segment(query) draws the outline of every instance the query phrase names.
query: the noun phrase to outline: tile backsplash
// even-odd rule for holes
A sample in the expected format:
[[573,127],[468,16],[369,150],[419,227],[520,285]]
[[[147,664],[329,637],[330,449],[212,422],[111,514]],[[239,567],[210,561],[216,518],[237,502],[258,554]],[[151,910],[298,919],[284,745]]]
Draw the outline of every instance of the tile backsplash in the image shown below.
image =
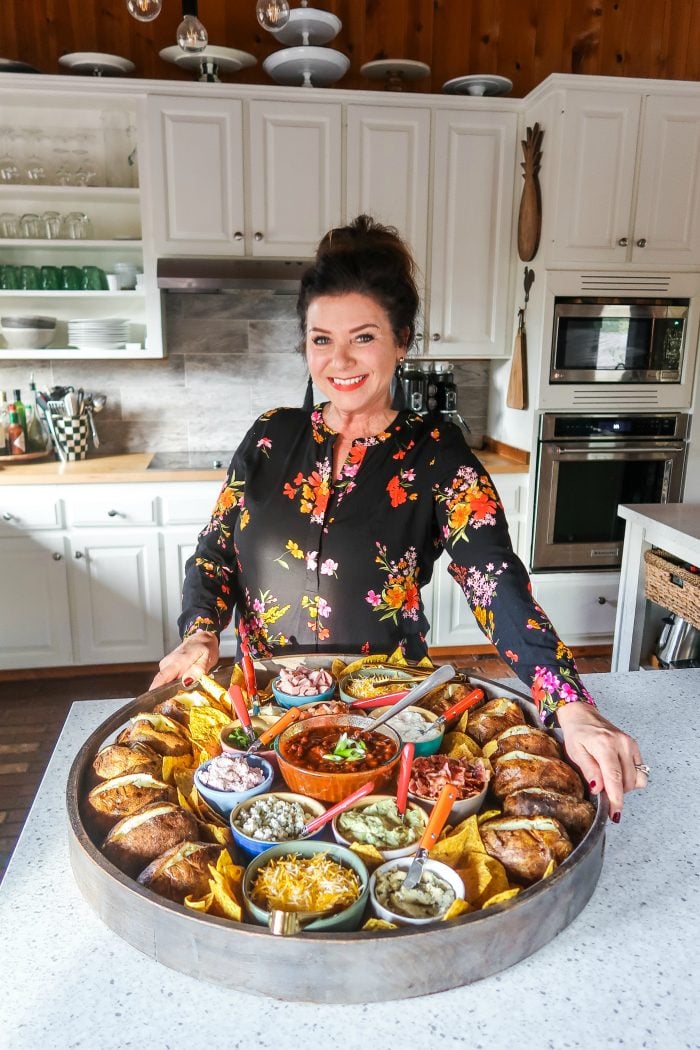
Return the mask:
[[[140,451],[210,451],[236,447],[255,418],[271,407],[303,404],[307,375],[303,359],[296,349],[299,337],[294,295],[258,290],[211,293],[163,293],[164,339],[168,356],[159,361],[60,361],[14,362],[0,366],[0,389],[27,391],[31,370],[40,390],[60,383],[107,395],[106,407],[95,419],[100,439],[100,454]],[[488,413],[489,366],[487,361],[453,362],[460,409],[471,430],[470,444],[481,446]]]

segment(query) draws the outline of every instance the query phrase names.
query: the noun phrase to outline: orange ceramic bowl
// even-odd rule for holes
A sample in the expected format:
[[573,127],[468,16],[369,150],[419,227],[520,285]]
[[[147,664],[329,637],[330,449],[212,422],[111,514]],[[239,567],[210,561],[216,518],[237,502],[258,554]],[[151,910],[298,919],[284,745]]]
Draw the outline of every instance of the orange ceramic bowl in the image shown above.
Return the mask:
[[[342,714],[317,716],[296,722],[283,731],[275,741],[279,770],[290,790],[326,802],[340,801],[368,782],[373,781],[377,792],[392,779],[400,758],[401,740],[398,734],[386,724],[375,729],[374,720],[363,716]],[[301,732],[326,729],[336,731],[339,737],[342,732],[353,728],[364,729],[387,738],[393,746],[390,758],[373,767],[352,772],[352,763],[342,763],[337,771],[319,771],[304,766],[301,761],[289,755],[288,744]]]

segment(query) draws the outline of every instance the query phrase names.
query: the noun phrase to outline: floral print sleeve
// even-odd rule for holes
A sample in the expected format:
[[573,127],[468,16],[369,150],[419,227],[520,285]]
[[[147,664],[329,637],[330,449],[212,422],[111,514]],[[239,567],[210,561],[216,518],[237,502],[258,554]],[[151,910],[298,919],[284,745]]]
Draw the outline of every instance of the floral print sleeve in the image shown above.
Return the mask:
[[275,409],[258,419],[235,454],[209,523],[201,531],[195,555],[187,562],[180,630],[185,636],[200,628],[220,635],[234,617],[234,629],[255,658],[266,659],[286,651],[325,653],[391,653],[399,646],[409,660],[426,656],[428,624],[421,595],[444,549],[450,554],[450,571],[464,593],[482,629],[533,693],[545,721],[553,721],[558,705],[576,699],[590,700],[578,677],[572,656],[532,596],[526,571],[512,550],[504,515],[493,482],[467,446],[459,429],[406,411],[399,413],[385,432],[353,442],[338,478],[333,476],[333,445],[338,435],[325,424],[321,406],[309,414],[300,409]]

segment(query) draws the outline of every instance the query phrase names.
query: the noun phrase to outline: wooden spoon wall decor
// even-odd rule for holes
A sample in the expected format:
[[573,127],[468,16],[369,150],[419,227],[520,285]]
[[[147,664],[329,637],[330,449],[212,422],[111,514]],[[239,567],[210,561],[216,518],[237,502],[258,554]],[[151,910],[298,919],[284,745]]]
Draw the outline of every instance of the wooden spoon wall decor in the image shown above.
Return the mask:
[[532,127],[526,128],[526,139],[521,142],[524,158],[522,163],[524,183],[521,197],[518,222],[518,251],[520,259],[527,262],[533,259],[538,249],[540,237],[542,216],[541,191],[538,176],[542,155],[541,146],[544,133],[536,122]]

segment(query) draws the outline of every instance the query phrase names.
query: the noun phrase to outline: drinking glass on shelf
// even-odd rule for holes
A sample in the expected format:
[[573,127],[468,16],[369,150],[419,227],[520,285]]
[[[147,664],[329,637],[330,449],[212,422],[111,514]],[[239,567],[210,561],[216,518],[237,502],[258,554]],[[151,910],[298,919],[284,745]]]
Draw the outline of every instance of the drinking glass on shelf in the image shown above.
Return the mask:
[[18,238],[20,234],[19,218],[15,213],[5,212],[0,215],[0,237],[5,238]]
[[63,290],[72,291],[77,291],[81,289],[82,277],[82,273],[79,267],[72,265],[65,265],[61,267],[61,282]]
[[84,212],[70,212],[64,216],[62,224],[62,235],[68,239],[88,239],[91,235],[91,223],[89,218]]
[[64,128],[61,132],[54,137],[55,144],[52,151],[55,176],[55,180],[58,185],[73,185],[73,180],[72,155],[70,150],[66,145],[66,132]]
[[42,234],[42,230],[38,214],[29,212],[22,215],[20,219],[20,237],[28,239],[38,239]]
[[82,267],[82,288],[85,290],[96,290],[94,291],[108,290],[108,284],[105,272],[99,267],[92,265],[86,265]]
[[40,288],[40,273],[38,267],[31,265],[24,265],[20,267],[20,287],[25,290],[34,290]]
[[60,290],[62,286],[62,275],[59,267],[51,265],[45,265],[41,267],[40,276],[40,283],[42,290]]
[[30,128],[25,131],[26,145],[25,181],[31,184],[42,184],[46,182],[46,171],[43,153],[43,136],[41,130],[37,128]]
[[0,265],[0,289],[5,290],[12,290],[20,288],[20,279],[18,267],[8,264]]
[[11,127],[3,126],[0,130],[0,183],[14,184],[20,182],[20,170],[16,158],[17,135]]
[[62,228],[62,218],[59,212],[55,211],[45,211],[40,218],[40,226],[43,236],[49,239],[61,238]]

